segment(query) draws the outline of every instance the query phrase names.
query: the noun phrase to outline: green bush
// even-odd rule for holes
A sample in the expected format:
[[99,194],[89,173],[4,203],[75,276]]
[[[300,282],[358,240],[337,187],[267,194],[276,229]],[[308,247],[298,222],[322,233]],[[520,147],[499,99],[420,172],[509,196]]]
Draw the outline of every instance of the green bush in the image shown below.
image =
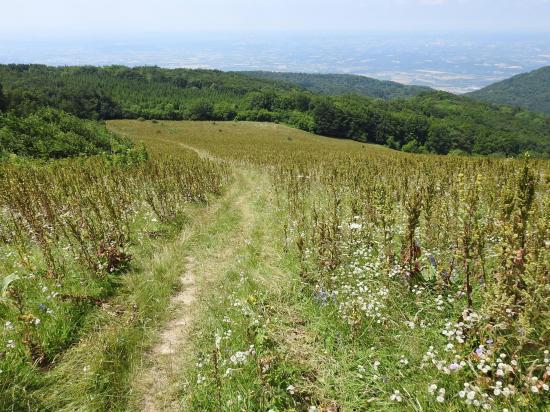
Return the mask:
[[131,148],[131,143],[109,132],[104,125],[91,121],[83,120],[61,111],[49,108],[44,108],[31,115],[20,117],[12,113],[0,114],[0,153],[9,154],[18,156],[49,159],[50,158],[63,158],[87,155],[110,154],[124,154]]

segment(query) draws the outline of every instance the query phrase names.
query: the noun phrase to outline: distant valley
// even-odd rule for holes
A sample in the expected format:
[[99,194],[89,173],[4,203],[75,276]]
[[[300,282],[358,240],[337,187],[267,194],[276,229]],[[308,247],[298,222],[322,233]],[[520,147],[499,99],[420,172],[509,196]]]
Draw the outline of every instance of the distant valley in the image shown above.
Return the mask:
[[354,74],[411,85],[424,86],[460,94],[474,91],[494,83],[550,64],[550,36],[546,34],[517,33],[502,35],[478,33],[367,33],[309,33],[249,33],[154,36],[126,38],[122,36],[108,36],[92,38],[28,39],[19,38],[0,43],[0,63],[41,63],[49,65],[114,65],[137,66],[152,65],[168,68],[191,68],[218,69],[226,71],[261,71]]

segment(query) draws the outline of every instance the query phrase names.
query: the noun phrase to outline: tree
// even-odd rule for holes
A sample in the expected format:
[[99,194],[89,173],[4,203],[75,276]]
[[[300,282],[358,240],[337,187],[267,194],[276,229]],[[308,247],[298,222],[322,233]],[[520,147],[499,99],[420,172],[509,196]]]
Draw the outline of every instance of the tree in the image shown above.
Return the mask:
[[3,88],[1,82],[0,84],[0,112],[5,111],[7,108],[7,99],[3,92]]
[[247,102],[248,108],[252,110],[262,110],[272,111],[274,104],[276,96],[274,92],[270,91],[264,92],[257,92],[249,93],[246,98]]
[[317,134],[336,137],[343,136],[341,128],[341,113],[330,101],[322,100],[317,103],[313,111],[313,117],[315,125],[315,131]]
[[446,154],[452,149],[453,143],[453,130],[446,125],[437,123],[431,126],[431,128],[428,134],[427,142],[427,146],[433,151],[439,154]]
[[211,120],[213,117],[214,109],[213,105],[209,102],[202,100],[195,103],[190,107],[189,112],[189,118],[192,120]]
[[401,148],[403,152],[412,153],[419,153],[423,151],[423,149],[418,143],[416,139],[412,139]]

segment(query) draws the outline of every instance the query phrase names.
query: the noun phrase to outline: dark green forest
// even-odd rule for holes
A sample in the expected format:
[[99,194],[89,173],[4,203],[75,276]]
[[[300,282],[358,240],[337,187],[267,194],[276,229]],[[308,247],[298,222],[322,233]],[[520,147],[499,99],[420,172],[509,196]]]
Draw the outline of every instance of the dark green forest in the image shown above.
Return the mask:
[[434,91],[428,87],[418,86],[410,86],[391,81],[384,81],[364,76],[348,74],[323,74],[254,71],[250,72],[241,72],[247,75],[258,78],[292,83],[300,87],[315,93],[337,96],[348,94],[356,94],[368,97],[387,99],[403,98],[417,96],[425,92]]
[[7,107],[7,99],[3,92],[3,87],[1,83],[0,84],[0,112],[5,111]]
[[51,67],[40,65],[1,65],[0,70],[0,83],[4,84],[5,106],[14,116],[27,116],[46,106],[62,110],[80,118],[96,120],[123,118],[136,119],[261,121],[282,123],[322,135],[387,145],[395,149],[411,152],[513,156],[528,151],[544,157],[550,156],[550,117],[507,106],[498,106],[442,92],[425,92],[413,97],[385,100],[350,94],[339,96],[329,96],[315,93],[285,81],[258,78],[242,73],[227,73],[213,70],[163,69],[156,67]]
[[550,66],[530,72],[518,75],[511,78],[488,86],[480,90],[468,94],[468,96],[482,101],[499,104],[505,104],[524,108],[530,110],[543,113],[550,114]]

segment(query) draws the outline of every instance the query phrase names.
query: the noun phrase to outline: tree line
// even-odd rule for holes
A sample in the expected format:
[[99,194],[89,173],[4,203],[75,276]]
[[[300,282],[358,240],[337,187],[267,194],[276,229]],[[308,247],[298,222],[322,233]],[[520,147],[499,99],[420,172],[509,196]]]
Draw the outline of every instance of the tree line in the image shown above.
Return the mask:
[[356,95],[327,96],[305,90],[288,82],[257,78],[235,72],[229,73],[213,70],[163,69],[156,67],[144,67],[130,68],[122,66],[96,67],[51,67],[39,65],[1,65],[0,70],[0,82],[4,84],[4,105],[6,109],[20,116],[28,115],[45,106],[53,107],[82,118],[95,120],[116,119],[201,120],[234,120],[284,123],[297,128],[323,135],[386,145],[398,150],[423,153],[513,156],[528,151],[543,157],[550,157],[550,117],[507,106],[493,105],[442,92],[428,92],[406,99],[383,100]]

